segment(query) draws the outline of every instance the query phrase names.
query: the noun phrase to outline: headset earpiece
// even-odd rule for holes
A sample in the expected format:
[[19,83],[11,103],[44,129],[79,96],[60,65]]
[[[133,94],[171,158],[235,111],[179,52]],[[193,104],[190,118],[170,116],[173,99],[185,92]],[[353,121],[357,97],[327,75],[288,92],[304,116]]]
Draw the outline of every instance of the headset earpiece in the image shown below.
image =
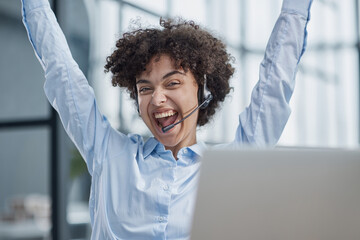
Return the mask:
[[213,97],[210,91],[208,90],[207,85],[207,78],[205,73],[204,76],[204,83],[203,88],[199,88],[199,105],[201,104],[203,105],[199,108],[201,109],[205,109],[213,98]]

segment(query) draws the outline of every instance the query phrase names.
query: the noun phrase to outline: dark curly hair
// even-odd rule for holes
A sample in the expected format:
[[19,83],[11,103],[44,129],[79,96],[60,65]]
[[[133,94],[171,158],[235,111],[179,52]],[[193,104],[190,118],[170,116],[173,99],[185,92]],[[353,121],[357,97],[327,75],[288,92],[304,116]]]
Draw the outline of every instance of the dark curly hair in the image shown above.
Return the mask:
[[200,110],[197,123],[200,126],[206,124],[215,113],[215,109],[219,106],[219,102],[223,102],[226,96],[230,92],[229,79],[234,74],[234,69],[231,64],[233,60],[232,56],[226,52],[226,47],[223,42],[213,36],[207,31],[201,28],[192,21],[187,21],[180,19],[173,19],[165,20],[160,17],[160,25],[162,29],[153,28],[139,29],[124,33],[122,37],[116,43],[116,50],[106,59],[105,72],[111,71],[112,75],[112,82],[113,86],[125,87],[129,91],[131,98],[136,99],[136,77],[146,70],[146,66],[154,56],[158,56],[165,54],[174,60],[175,69],[181,68],[185,71],[191,71],[195,78],[200,89],[203,88],[205,73],[207,81],[207,87],[212,94],[213,99],[209,104],[207,108]]

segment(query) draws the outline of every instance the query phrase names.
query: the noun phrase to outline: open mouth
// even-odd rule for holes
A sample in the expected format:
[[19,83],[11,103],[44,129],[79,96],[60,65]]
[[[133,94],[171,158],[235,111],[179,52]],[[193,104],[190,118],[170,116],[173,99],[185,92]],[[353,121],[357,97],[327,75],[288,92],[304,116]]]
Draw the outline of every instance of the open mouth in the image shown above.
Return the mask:
[[158,126],[162,128],[168,126],[172,124],[176,121],[178,114],[177,112],[173,110],[169,110],[169,111],[159,113],[155,113],[154,116]]

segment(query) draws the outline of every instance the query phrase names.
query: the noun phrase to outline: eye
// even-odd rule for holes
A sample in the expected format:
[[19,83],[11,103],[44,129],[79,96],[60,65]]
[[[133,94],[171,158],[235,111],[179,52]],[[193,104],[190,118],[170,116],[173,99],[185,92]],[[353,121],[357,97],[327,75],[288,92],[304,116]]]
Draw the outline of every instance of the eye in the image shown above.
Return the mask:
[[140,87],[139,92],[141,94],[145,94],[151,91],[151,88],[149,87]]
[[167,84],[168,87],[172,87],[176,86],[180,84],[178,81],[172,81]]

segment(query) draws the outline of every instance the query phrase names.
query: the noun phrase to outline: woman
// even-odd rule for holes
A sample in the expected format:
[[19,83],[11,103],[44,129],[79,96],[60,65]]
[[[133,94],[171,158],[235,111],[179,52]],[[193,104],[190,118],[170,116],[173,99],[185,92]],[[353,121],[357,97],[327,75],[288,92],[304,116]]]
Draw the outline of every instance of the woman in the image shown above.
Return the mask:
[[[196,129],[197,125],[201,126],[207,123],[210,117],[214,114],[219,102],[224,100],[230,90],[229,80],[234,70],[230,63],[231,57],[227,52],[224,44],[194,23],[181,20],[175,21],[165,21],[161,19],[160,24],[163,29],[141,29],[125,34],[116,44],[117,49],[107,58],[106,71],[111,71],[113,75],[112,80],[113,86],[127,87],[131,97],[135,99],[141,117],[156,139],[162,143],[166,148],[172,151],[174,158],[177,158],[178,151],[182,148],[196,144]],[[205,100],[204,91],[211,91],[211,96],[206,107],[202,106],[198,111],[194,110]],[[185,121],[172,127],[168,126],[174,124],[193,112]],[[204,84],[206,78],[206,87]]]
[[[113,85],[127,88],[138,107],[139,114],[154,136],[144,142],[141,136],[134,134],[125,135],[112,128],[106,118],[99,112],[93,92],[71,55],[65,39],[46,0],[23,0],[23,21],[36,54],[45,71],[46,80],[44,89],[49,101],[58,112],[65,129],[78,148],[86,162],[92,180],[91,193],[89,203],[92,227],[92,239],[188,239],[189,237],[200,163],[199,158],[206,145],[196,140],[196,127],[206,124],[220,103],[229,92],[229,79],[233,73],[233,68],[230,63],[231,58],[227,53],[223,43],[192,22],[181,21],[175,22],[161,20],[162,29],[141,29],[125,34],[116,44],[116,50],[107,59],[105,70],[113,73],[112,80]],[[281,13],[267,46],[265,56],[260,68],[260,78],[252,94],[251,104],[239,117],[239,123],[234,141],[228,145],[252,144],[257,146],[274,145],[279,138],[290,113],[288,103],[293,90],[297,66],[305,48],[306,30],[311,0],[284,0]]]

